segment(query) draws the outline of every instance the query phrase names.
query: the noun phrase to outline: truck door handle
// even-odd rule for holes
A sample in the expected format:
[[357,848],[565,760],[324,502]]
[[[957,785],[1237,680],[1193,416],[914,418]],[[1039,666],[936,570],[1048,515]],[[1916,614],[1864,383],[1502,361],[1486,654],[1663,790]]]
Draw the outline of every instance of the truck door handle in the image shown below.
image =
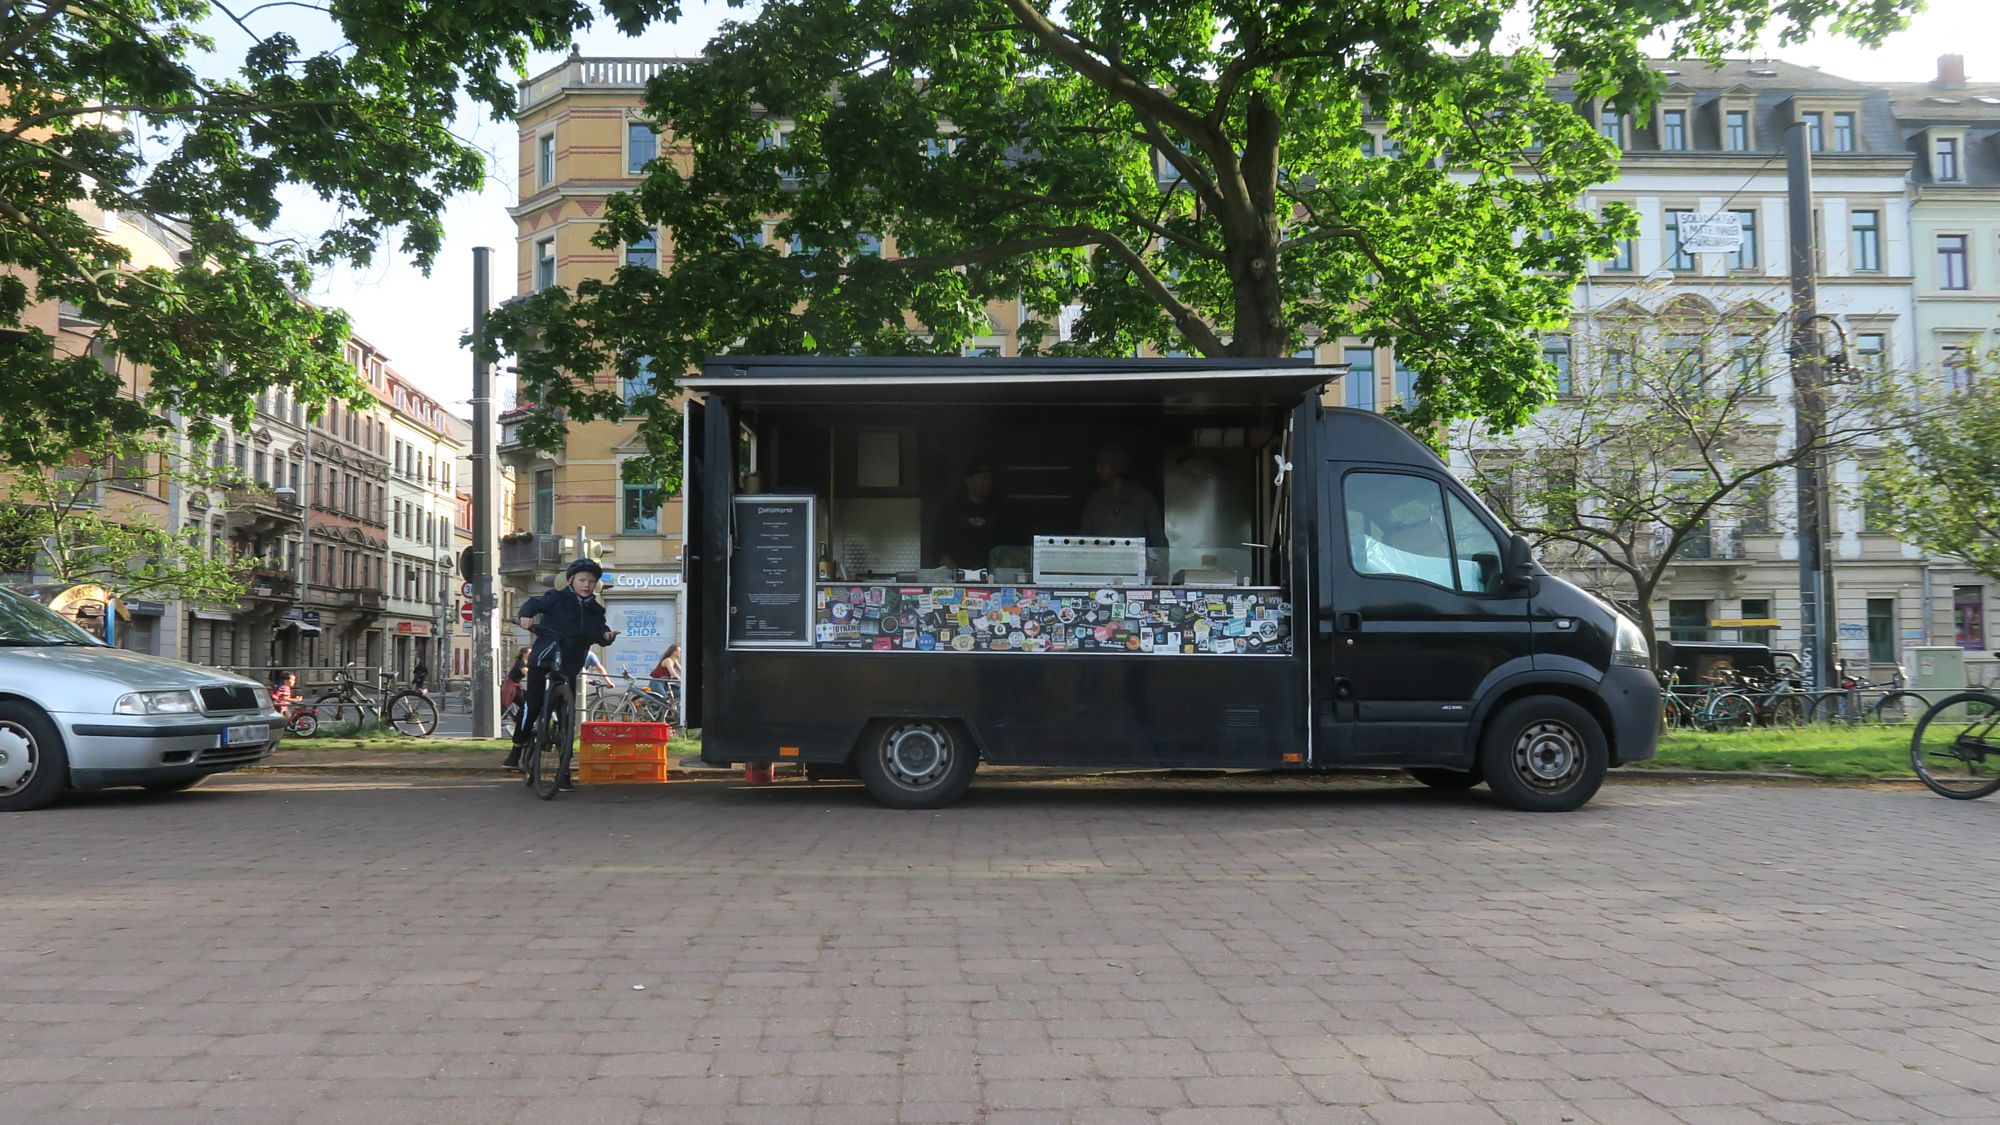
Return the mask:
[[1362,616],[1357,612],[1348,611],[1335,614],[1335,628],[1342,632],[1357,632],[1361,630]]

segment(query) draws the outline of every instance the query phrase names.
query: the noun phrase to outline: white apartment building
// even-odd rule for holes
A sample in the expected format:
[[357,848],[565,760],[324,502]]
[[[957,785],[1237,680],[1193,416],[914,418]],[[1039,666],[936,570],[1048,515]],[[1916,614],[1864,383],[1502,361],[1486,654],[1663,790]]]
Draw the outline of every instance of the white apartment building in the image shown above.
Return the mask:
[[389,510],[387,606],[383,624],[389,640],[386,668],[406,684],[419,660],[428,666],[432,686],[449,671],[450,658],[443,644],[447,619],[455,618],[459,607],[457,569],[459,459],[466,445],[453,423],[464,424],[392,371],[382,393],[389,430]]

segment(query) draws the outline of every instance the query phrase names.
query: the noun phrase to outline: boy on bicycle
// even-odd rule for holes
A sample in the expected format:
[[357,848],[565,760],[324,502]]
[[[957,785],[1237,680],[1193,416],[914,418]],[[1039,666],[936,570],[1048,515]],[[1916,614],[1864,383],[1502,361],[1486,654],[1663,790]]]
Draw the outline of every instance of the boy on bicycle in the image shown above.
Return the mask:
[[[519,608],[519,625],[525,629],[535,630],[539,614],[540,628],[528,654],[525,707],[502,768],[516,771],[543,703],[551,670],[558,666],[573,691],[591,645],[610,645],[619,634],[607,628],[604,606],[594,596],[603,568],[593,559],[580,558],[570,564],[565,573],[565,587],[531,598]],[[560,782],[568,789],[568,777]]]

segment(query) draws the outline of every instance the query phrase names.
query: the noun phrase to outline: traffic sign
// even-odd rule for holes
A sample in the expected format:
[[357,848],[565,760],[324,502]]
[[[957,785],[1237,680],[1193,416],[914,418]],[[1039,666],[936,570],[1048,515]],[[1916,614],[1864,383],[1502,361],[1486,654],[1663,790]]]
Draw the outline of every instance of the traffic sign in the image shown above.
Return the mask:
[[461,622],[469,624],[474,621],[474,610],[473,606],[470,602],[466,602],[461,606],[460,616]]
[[466,599],[470,600],[474,595],[473,583],[469,581],[462,583],[461,590],[461,596]]

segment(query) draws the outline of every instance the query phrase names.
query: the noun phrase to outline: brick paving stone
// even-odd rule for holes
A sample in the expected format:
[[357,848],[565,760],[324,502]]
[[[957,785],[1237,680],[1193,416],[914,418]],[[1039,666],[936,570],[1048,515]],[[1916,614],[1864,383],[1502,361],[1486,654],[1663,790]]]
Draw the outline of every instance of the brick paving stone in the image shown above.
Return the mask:
[[14,857],[0,949],[11,987],[0,1013],[0,1115],[47,1121],[563,1122],[802,1123],[1372,1121],[1649,1122],[1994,1120],[2000,1089],[2000,970],[1963,955],[1963,934],[2000,932],[2000,896],[1965,894],[1962,876],[1928,861],[2000,845],[2000,820],[1908,790],[1614,784],[1578,815],[1517,817],[1477,793],[1449,798],[1373,782],[1115,777],[1027,785],[994,771],[956,809],[909,815],[875,808],[855,788],[684,781],[663,788],[586,790],[545,805],[494,779],[233,776],[172,799],[116,793],[83,797],[35,816],[36,850]]

